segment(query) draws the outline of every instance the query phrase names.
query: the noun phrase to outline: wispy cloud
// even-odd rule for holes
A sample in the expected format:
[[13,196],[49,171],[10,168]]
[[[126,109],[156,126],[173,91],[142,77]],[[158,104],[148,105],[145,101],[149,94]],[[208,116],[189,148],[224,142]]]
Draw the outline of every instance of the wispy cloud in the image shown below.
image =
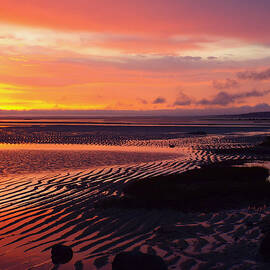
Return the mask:
[[192,99],[188,96],[187,95],[180,91],[177,98],[174,103],[173,105],[176,106],[187,106],[191,104],[192,103]]
[[145,105],[148,104],[148,101],[142,98],[137,98],[137,99],[140,103]]
[[241,101],[247,98],[254,97],[262,97],[270,93],[270,90],[260,91],[254,90],[252,91],[244,92],[242,93],[232,94],[225,92],[224,91],[220,92],[212,98],[210,99],[203,99],[197,102],[197,104],[202,105],[215,105],[226,106],[233,103]]
[[162,104],[166,103],[166,99],[162,97],[160,97],[156,98],[153,102],[153,104]]
[[239,87],[239,82],[237,80],[231,79],[227,79],[224,81],[220,81],[214,80],[213,82],[213,86],[215,89],[222,90],[233,88],[235,88]]
[[237,75],[239,79],[246,80],[253,80],[257,81],[266,80],[270,79],[270,68],[260,72],[251,71],[239,72]]

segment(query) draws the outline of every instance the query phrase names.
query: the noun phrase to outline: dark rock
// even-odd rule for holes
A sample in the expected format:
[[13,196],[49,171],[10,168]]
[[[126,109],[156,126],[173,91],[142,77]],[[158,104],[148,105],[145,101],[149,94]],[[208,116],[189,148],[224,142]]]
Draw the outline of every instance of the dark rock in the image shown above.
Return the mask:
[[166,270],[168,269],[165,263],[162,258],[156,255],[145,254],[140,252],[123,252],[117,255],[116,255],[112,263],[112,270]]
[[61,244],[57,244],[53,246],[51,250],[51,254],[52,262],[57,265],[60,264],[65,264],[69,262],[72,258],[73,256],[73,252],[71,248],[67,246],[65,246]]
[[269,233],[267,234],[266,234],[262,240],[262,241],[259,248],[259,252],[265,262],[270,262],[270,233]]

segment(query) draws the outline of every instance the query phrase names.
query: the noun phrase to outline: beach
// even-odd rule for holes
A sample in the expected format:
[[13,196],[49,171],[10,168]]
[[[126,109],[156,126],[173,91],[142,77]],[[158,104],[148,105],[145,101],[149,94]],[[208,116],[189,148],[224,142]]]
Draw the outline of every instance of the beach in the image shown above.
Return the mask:
[[[170,209],[126,209],[114,207],[96,207],[102,200],[122,196],[123,188],[132,181],[162,175],[177,174],[205,165],[223,162],[233,162],[254,163],[270,167],[265,154],[255,154],[248,149],[263,141],[269,130],[268,125],[251,127],[245,123],[241,126],[226,128],[230,132],[224,132],[222,127],[172,127],[169,134],[163,126],[148,127],[148,132],[142,132],[144,127],[112,128],[110,133],[97,128],[91,134],[92,141],[88,142],[89,130],[79,133],[78,128],[67,138],[63,132],[57,136],[53,134],[49,135],[44,130],[44,126],[30,126],[36,130],[35,136],[25,136],[29,130],[25,127],[6,127],[2,128],[0,151],[1,162],[0,201],[0,269],[53,269],[49,249],[58,242],[72,247],[74,254],[72,261],[65,265],[61,265],[58,269],[111,269],[111,263],[115,255],[123,251],[139,250],[145,253],[156,254],[162,257],[170,269],[267,269],[268,265],[262,262],[258,255],[258,248],[262,235],[259,226],[262,218],[270,214],[270,207],[266,205],[258,208],[247,207],[242,209],[233,209],[214,212],[196,212],[188,213]],[[16,133],[17,143],[11,145],[5,135],[8,130],[10,141]],[[193,131],[206,130],[205,134]],[[83,268],[79,268],[78,262],[82,262]]]
[[0,10],[0,270],[270,270],[270,34],[270,0],[147,0],[25,0],[2,0]]

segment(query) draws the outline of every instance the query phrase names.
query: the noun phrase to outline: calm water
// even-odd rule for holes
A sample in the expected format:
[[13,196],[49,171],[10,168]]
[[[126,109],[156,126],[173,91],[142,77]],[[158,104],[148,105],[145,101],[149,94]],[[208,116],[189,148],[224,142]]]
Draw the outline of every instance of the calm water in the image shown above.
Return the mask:
[[132,164],[157,161],[162,160],[169,160],[175,158],[179,158],[184,155],[177,150],[166,148],[121,146],[75,145],[37,144],[0,144],[0,175],[4,175],[30,173],[49,171],[53,172],[56,171],[65,171],[87,169],[91,169],[104,166],[111,167],[117,165]]
[[207,146],[224,147],[231,147],[228,143],[249,144],[259,141],[270,131],[270,125],[268,121],[236,120],[227,120],[182,118],[156,118],[102,118],[80,119],[0,119],[0,175],[20,174],[27,173],[47,171],[86,169],[96,167],[143,163],[184,157],[188,149],[200,149]]
[[[239,227],[249,215],[244,213],[200,215],[191,216],[165,210],[147,211],[143,209],[101,209],[95,206],[98,202],[119,196],[125,184],[136,179],[148,178],[154,176],[177,173],[193,169],[204,164],[227,161],[241,160],[253,162],[254,156],[246,148],[262,141],[270,129],[268,122],[260,123],[249,121],[204,121],[168,119],[154,119],[140,120],[114,119],[110,121],[106,119],[77,122],[73,119],[53,121],[44,119],[41,123],[35,119],[27,121],[3,121],[0,131],[0,172],[1,206],[0,269],[36,269],[40,270],[53,269],[50,257],[50,249],[53,244],[63,242],[74,250],[74,258],[68,265],[64,265],[61,269],[74,269],[75,262],[79,260],[83,261],[84,269],[100,269],[107,270],[111,269],[110,263],[115,255],[121,251],[137,248],[143,252],[154,251],[166,259],[168,254],[174,254],[177,261],[171,260],[172,265],[177,264],[184,251],[189,261],[195,257],[190,253],[198,239],[206,239],[212,249],[210,260],[215,259],[220,250],[220,240],[216,238],[217,234],[224,236],[227,245],[225,258],[234,256],[236,248],[231,249],[231,237],[239,233],[246,232],[246,241],[243,245],[248,246],[255,238],[253,233]],[[186,243],[172,244],[172,239],[165,233],[163,238],[153,233],[164,224],[179,224],[179,238]],[[240,261],[247,261],[247,256]]]

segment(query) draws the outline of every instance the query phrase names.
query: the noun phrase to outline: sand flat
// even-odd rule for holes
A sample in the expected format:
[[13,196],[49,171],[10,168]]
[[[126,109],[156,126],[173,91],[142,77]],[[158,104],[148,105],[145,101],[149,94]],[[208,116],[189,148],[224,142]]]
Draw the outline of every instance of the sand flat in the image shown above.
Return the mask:
[[[172,210],[121,209],[113,208],[103,209],[95,208],[95,203],[111,196],[119,196],[122,188],[126,183],[135,179],[142,179],[152,176],[182,172],[206,164],[229,160],[240,159],[246,160],[252,158],[250,153],[242,151],[239,155],[221,154],[211,150],[218,146],[220,150],[235,146],[241,149],[248,146],[241,141],[235,141],[235,137],[213,136],[210,138],[196,139],[185,139],[172,141],[177,146],[172,150],[183,153],[181,146],[189,147],[184,155],[166,159],[151,160],[123,165],[104,166],[80,170],[54,171],[46,171],[42,173],[2,176],[0,183],[1,196],[0,201],[0,246],[0,269],[53,269],[50,259],[50,247],[56,243],[64,243],[71,246],[75,253],[72,262],[58,269],[75,269],[74,264],[78,261],[82,261],[86,269],[110,269],[110,263],[115,255],[124,250],[140,249],[141,251],[160,254],[168,264],[170,269],[217,269],[216,267],[227,269],[239,266],[249,269],[263,269],[264,265],[257,261],[257,248],[261,235],[258,224],[262,218],[270,213],[270,208],[233,210],[214,213],[183,213]],[[147,144],[154,143],[160,145],[160,142],[141,141],[140,143]],[[250,228],[247,224],[253,224]]]

